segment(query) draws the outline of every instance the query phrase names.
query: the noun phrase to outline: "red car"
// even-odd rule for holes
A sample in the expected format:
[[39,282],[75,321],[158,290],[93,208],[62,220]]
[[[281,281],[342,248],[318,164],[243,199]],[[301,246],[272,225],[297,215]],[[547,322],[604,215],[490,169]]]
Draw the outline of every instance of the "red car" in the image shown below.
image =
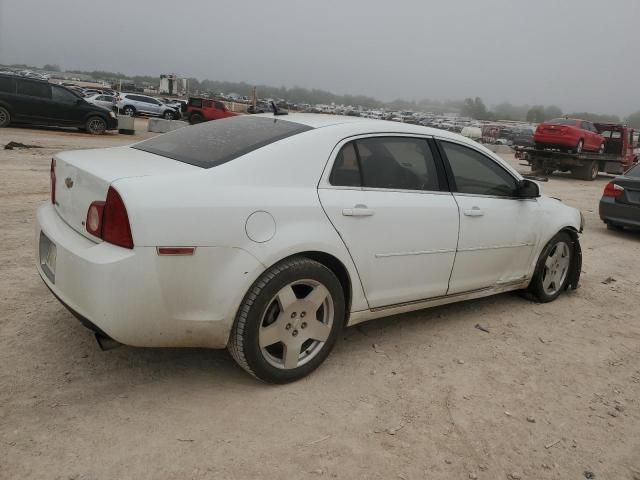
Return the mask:
[[191,124],[201,123],[201,122],[220,119],[238,115],[238,114],[231,111],[221,102],[216,100],[191,97],[188,101],[185,114],[186,117]]
[[559,118],[542,123],[538,126],[534,135],[534,141],[537,149],[550,148],[548,147],[571,151],[578,153],[585,151],[604,153],[605,149],[605,138],[598,131],[592,122],[577,119]]

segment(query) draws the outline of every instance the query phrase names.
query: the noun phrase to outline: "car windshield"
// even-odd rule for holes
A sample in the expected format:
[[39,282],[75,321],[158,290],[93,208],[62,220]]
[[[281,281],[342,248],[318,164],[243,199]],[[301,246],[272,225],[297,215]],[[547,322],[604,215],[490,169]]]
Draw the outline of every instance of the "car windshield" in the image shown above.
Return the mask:
[[182,128],[137,144],[133,148],[173,159],[185,163],[204,168],[211,168],[227,162],[279,140],[313,129],[312,127],[272,117],[238,116]]
[[548,124],[561,125],[576,125],[576,120],[574,119],[556,118],[558,119],[553,119],[546,122],[544,122]]

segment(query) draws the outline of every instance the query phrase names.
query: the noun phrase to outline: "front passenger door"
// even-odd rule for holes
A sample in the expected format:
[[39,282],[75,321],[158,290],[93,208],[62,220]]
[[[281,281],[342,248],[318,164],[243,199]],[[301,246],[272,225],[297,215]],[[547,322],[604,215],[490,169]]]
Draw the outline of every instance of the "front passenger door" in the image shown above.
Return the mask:
[[517,178],[496,160],[467,145],[441,140],[439,144],[449,170],[451,186],[459,210],[460,231],[455,262],[449,286],[449,294],[467,292],[503,284],[522,282],[530,273],[534,250],[538,238],[539,206],[536,199],[519,199],[517,191]]

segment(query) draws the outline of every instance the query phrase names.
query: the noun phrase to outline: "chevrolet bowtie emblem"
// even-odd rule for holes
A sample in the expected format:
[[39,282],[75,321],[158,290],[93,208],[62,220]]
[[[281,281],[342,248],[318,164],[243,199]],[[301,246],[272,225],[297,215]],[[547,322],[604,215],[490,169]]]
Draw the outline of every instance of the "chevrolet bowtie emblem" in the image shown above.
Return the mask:
[[65,184],[67,188],[71,189],[72,188],[74,184],[73,180],[69,177],[68,176],[65,180]]

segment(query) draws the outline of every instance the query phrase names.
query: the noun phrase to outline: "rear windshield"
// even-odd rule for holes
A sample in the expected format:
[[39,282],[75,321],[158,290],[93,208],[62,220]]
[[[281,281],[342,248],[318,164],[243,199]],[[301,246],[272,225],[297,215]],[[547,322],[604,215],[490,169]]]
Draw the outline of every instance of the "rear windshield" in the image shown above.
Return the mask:
[[548,124],[561,125],[576,125],[576,121],[575,119],[571,119],[557,118],[558,119],[554,119],[544,122]]
[[185,163],[204,168],[211,168],[227,162],[267,145],[283,139],[312,129],[312,127],[272,117],[258,117],[245,115],[211,121],[179,129],[137,144],[133,148],[173,159]]
[[636,178],[640,178],[640,165],[637,165],[633,167],[625,173],[625,176]]

